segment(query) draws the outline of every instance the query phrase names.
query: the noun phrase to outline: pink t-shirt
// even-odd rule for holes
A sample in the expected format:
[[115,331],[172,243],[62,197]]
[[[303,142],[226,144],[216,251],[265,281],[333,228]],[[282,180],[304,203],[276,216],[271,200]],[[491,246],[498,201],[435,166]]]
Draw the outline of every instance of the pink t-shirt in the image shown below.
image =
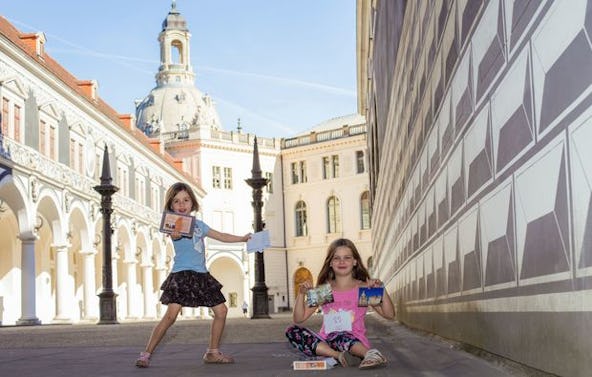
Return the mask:
[[326,331],[326,329],[337,329],[334,331],[350,331],[365,347],[370,348],[370,344],[366,336],[366,331],[364,319],[368,307],[358,307],[358,287],[353,289],[345,291],[339,291],[333,290],[334,302],[323,304],[321,307],[323,314],[323,324],[320,330],[319,334],[321,338],[326,339],[328,334],[333,331]]

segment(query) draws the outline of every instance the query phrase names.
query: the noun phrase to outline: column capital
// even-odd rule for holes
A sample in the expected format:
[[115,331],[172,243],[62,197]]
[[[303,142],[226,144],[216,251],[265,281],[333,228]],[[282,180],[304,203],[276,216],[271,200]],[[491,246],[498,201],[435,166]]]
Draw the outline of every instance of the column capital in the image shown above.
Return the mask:
[[71,245],[69,244],[52,244],[51,247],[52,247],[57,251],[64,251],[68,252],[70,249]]
[[21,233],[16,237],[23,242],[33,242],[39,239],[39,236],[32,231],[26,231]]

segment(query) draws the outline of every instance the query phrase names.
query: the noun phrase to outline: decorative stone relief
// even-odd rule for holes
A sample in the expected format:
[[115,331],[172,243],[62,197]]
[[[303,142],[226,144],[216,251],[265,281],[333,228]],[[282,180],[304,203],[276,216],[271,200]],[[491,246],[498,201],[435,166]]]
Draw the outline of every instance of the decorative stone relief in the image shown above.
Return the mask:
[[68,191],[64,191],[63,198],[64,196],[64,209],[66,213],[69,213],[70,211],[72,201],[72,197],[70,193]]
[[33,202],[34,203],[36,203],[38,199],[39,195],[39,183],[36,177],[32,176],[30,179],[30,195]]

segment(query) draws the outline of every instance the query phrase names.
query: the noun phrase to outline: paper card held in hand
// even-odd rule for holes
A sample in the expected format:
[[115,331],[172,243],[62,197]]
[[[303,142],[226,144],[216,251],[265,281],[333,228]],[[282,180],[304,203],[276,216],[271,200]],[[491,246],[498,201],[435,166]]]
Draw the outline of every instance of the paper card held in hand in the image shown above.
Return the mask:
[[358,294],[358,306],[362,307],[367,306],[375,306],[381,304],[384,292],[384,287],[372,287],[374,288],[366,287],[360,287]]
[[247,252],[251,253],[254,252],[258,252],[262,253],[264,250],[270,246],[269,233],[268,229],[263,231],[257,232],[251,235],[251,238],[247,242]]
[[334,298],[332,292],[331,285],[327,283],[319,286],[316,288],[308,290],[306,296],[307,306],[312,307],[319,306],[323,304],[333,302]]
[[165,211],[162,216],[160,231],[164,233],[170,234],[175,230],[179,232],[182,236],[191,237],[193,236],[193,230],[195,222],[195,217],[187,215],[183,215]]

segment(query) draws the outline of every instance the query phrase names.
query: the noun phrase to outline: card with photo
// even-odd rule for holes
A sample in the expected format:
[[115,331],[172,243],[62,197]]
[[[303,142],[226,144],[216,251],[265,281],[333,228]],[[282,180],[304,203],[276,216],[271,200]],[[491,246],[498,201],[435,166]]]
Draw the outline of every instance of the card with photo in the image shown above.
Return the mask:
[[170,234],[175,230],[179,231],[182,236],[191,237],[193,236],[193,230],[195,222],[195,217],[187,215],[183,215],[165,211],[163,213],[160,227],[160,231],[164,233]]
[[332,292],[331,285],[327,283],[319,286],[313,289],[308,290],[306,296],[307,306],[312,307],[319,306],[323,304],[333,302],[334,300]]
[[368,287],[360,287],[358,293],[358,306],[362,307],[369,306],[373,306],[381,304],[382,302],[384,291],[384,287],[374,287],[372,288]]

